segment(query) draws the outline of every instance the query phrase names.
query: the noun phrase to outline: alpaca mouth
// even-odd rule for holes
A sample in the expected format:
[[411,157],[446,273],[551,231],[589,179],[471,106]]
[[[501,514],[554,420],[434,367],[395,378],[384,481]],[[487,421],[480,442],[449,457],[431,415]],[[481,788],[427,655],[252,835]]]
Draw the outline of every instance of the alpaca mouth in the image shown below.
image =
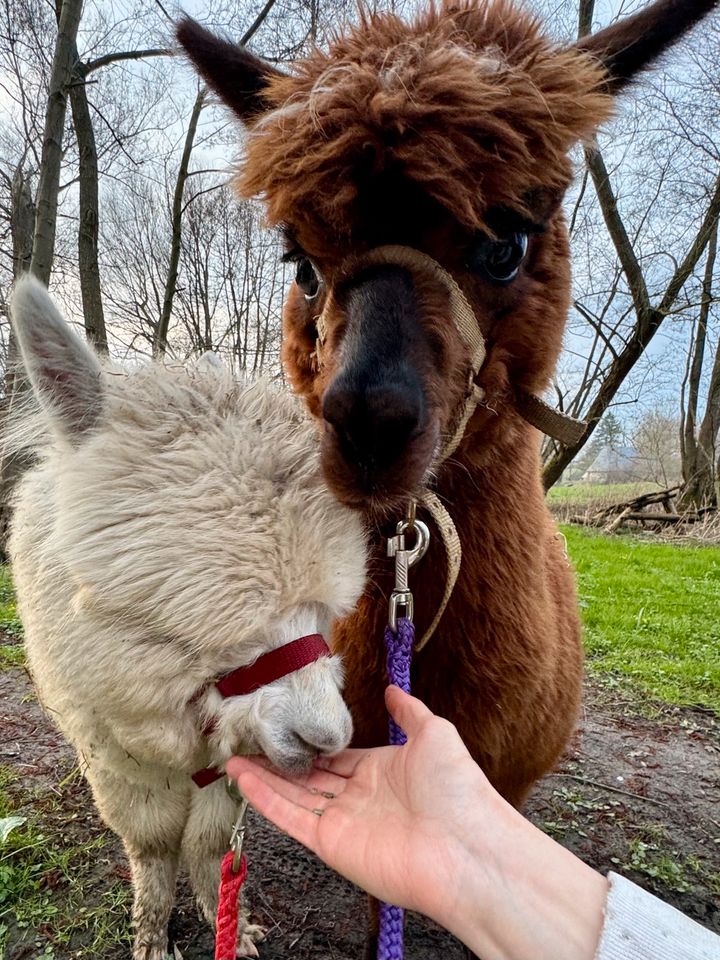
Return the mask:
[[350,723],[345,731],[339,730],[320,737],[312,738],[318,741],[308,740],[293,731],[288,731],[282,736],[267,739],[263,744],[263,750],[275,768],[288,775],[300,775],[309,771],[315,759],[320,756],[330,756],[337,753],[349,744],[352,731]]

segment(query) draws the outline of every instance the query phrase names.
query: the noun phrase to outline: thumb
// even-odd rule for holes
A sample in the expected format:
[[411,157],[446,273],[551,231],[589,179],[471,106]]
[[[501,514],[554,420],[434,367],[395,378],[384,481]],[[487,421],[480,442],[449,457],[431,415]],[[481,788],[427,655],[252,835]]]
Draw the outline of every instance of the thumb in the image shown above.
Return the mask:
[[406,693],[393,684],[386,688],[385,700],[388,711],[397,724],[404,730],[408,737],[413,736],[419,729],[422,723],[433,716],[432,712],[418,699]]

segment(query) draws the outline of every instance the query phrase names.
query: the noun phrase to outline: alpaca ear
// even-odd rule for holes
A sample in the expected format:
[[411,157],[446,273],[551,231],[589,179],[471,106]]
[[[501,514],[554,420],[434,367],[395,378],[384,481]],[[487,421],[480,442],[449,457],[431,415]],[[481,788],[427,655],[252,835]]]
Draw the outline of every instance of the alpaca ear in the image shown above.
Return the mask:
[[616,93],[632,82],[636,75],[649,66],[706,15],[718,6],[719,0],[656,0],[649,6],[593,35],[579,41],[575,48],[591,54],[601,61],[607,72],[607,88],[609,93]]
[[263,94],[271,78],[285,76],[270,64],[251,53],[246,48],[216,36],[191,18],[186,17],[177,24],[176,31],[177,39],[200,74],[209,86],[241,119],[249,121],[266,111],[269,107]]
[[70,437],[79,436],[96,423],[102,405],[101,366],[96,354],[72,331],[57,309],[44,286],[34,277],[27,275],[16,284],[10,303],[10,313],[21,356],[33,390],[55,427],[63,434]]

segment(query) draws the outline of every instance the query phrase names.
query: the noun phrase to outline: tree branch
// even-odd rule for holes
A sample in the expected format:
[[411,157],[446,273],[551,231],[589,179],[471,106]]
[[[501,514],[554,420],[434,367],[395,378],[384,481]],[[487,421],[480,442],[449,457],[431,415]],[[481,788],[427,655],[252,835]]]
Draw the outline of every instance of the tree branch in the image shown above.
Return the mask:
[[611,186],[607,169],[598,147],[588,147],[585,151],[586,162],[594,183],[604,220],[626,277],[638,318],[642,318],[650,309],[650,301],[644,276],[619,211],[616,198]]
[[155,57],[168,56],[172,55],[173,51],[168,48],[150,48],[145,50],[125,51],[107,54],[94,60],[88,62],[81,65],[79,72],[81,76],[85,77],[94,71],[113,63],[130,60],[136,60]]

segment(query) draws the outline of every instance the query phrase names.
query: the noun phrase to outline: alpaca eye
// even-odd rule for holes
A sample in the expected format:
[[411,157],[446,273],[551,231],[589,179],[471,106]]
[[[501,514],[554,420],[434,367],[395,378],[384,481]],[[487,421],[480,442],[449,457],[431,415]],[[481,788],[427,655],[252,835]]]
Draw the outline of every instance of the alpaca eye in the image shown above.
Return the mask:
[[481,235],[470,255],[469,266],[476,271],[481,273],[494,282],[504,284],[508,283],[516,277],[527,253],[528,245],[528,235],[519,231],[507,239],[499,240],[493,240],[485,235]]
[[307,299],[314,299],[318,292],[320,284],[320,280],[310,260],[304,257],[298,260],[296,270],[296,282],[303,292]]

